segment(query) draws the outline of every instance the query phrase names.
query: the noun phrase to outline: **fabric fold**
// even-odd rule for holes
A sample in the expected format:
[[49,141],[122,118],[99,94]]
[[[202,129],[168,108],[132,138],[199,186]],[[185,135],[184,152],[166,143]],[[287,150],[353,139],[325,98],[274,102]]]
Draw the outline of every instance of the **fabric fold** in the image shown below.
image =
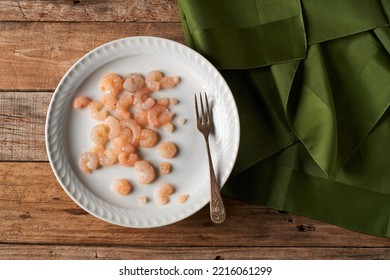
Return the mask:
[[[306,50],[306,39],[300,2],[299,0],[249,1],[238,5],[236,0],[216,0],[214,1],[180,1],[182,13],[185,16],[185,27],[192,38],[188,43],[198,50],[220,69],[246,69],[305,58]],[[219,11],[211,17],[205,16],[204,11]]]
[[199,1],[179,0],[181,20],[187,44],[207,57],[219,69],[231,88],[238,107],[242,132],[238,157],[232,175],[222,190],[225,194],[244,200],[322,220],[359,231],[389,237],[390,203],[390,150],[388,146],[390,139],[390,122],[388,109],[390,102],[390,30],[389,26],[390,2],[382,0],[343,1],[333,0],[255,0],[238,2],[234,0]]

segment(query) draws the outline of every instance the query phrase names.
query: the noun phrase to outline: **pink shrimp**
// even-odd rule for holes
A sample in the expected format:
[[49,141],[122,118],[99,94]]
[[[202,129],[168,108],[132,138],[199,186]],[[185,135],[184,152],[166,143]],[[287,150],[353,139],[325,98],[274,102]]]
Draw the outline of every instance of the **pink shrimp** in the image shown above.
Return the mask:
[[141,106],[141,110],[147,111],[148,110],[156,103],[154,99],[150,97],[148,97],[143,103]]
[[169,106],[174,106],[178,104],[179,103],[178,99],[174,98],[170,98],[169,101]]
[[88,106],[89,113],[91,117],[97,120],[102,121],[108,116],[108,111],[104,109],[104,105],[101,101],[97,100],[93,100],[95,101],[90,102]]
[[145,81],[146,87],[153,91],[158,91],[160,88],[160,81],[163,77],[163,74],[159,71],[152,71],[148,73]]
[[167,123],[163,125],[164,131],[165,131],[169,133],[173,133],[174,129],[175,131],[175,126],[170,122],[168,123]]
[[136,153],[120,152],[118,156],[118,160],[120,165],[128,167],[132,166],[136,165],[135,164],[138,160],[138,156]]
[[148,98],[148,96],[146,95],[136,95],[134,99],[134,104],[137,110],[142,110],[142,107],[144,103]]
[[145,96],[149,95],[152,91],[152,90],[146,87],[144,87],[134,92],[135,96]]
[[86,173],[90,173],[98,168],[99,162],[97,157],[95,153],[89,151],[85,151],[87,152],[84,152],[80,155],[78,163],[80,168],[82,172]]
[[134,96],[133,94],[128,92],[125,92],[121,94],[117,103],[117,108],[120,109],[127,111],[129,110],[129,106],[131,106],[134,102]]
[[115,73],[110,73],[103,76],[103,77],[100,81],[99,85],[99,89],[103,92],[109,91],[110,92],[115,95],[117,95],[122,91],[123,87],[123,81],[122,77]]
[[138,199],[140,203],[145,204],[149,202],[149,198],[147,196],[141,195],[143,196],[139,196]]
[[168,162],[161,162],[160,165],[160,174],[163,175],[169,174],[171,171],[171,164]]
[[153,128],[156,128],[160,126],[160,123],[158,118],[160,114],[161,114],[167,110],[167,107],[160,105],[156,104],[156,105],[151,108],[151,109],[147,111],[147,117],[149,126]]
[[158,91],[160,88],[160,82],[155,80],[150,80],[146,79],[145,81],[146,87],[152,91]]
[[112,148],[107,148],[109,149],[106,149],[102,152],[97,154],[99,161],[99,162],[101,165],[102,166],[110,166],[116,163],[116,162],[118,158],[118,153],[116,149]]
[[73,108],[78,109],[83,108],[88,106],[91,101],[91,99],[85,96],[78,96],[74,99],[73,104]]
[[115,109],[117,101],[118,101],[117,96],[113,94],[112,93],[107,91],[107,92],[102,93],[99,99],[107,108],[108,110],[112,110]]
[[103,124],[99,124],[92,128],[92,129],[90,133],[90,137],[93,142],[98,145],[105,145],[103,144],[107,143],[108,139],[107,127]]
[[170,195],[174,193],[175,191],[175,190],[172,185],[168,184],[162,184],[155,189],[154,194],[156,200],[159,204],[164,205],[168,203]]
[[167,107],[168,107],[169,103],[169,99],[167,98],[162,98],[157,100],[157,104],[160,105]]
[[177,151],[177,148],[175,144],[171,142],[167,141],[162,143],[158,146],[157,150],[160,156],[164,158],[172,158],[176,155]]
[[125,80],[123,84],[123,88],[128,91],[131,92],[135,92],[145,86],[145,82],[144,78],[141,74],[135,73],[131,73],[133,74],[128,75]]
[[162,113],[161,113],[158,118],[158,122],[162,125],[166,124],[171,122],[173,117],[175,114],[175,113],[170,111],[166,111]]
[[115,137],[112,141],[112,146],[119,150],[122,150],[123,147],[130,145],[132,137],[132,133],[130,129],[128,128],[124,128],[117,137]]
[[181,204],[182,204],[188,200],[189,196],[188,194],[183,194],[179,196],[178,199],[178,203]]
[[149,129],[145,128],[147,129],[142,129],[141,132],[139,144],[142,147],[150,147],[154,146],[157,142],[158,138],[157,133],[153,130]]
[[104,124],[108,130],[108,139],[112,139],[116,137],[120,134],[121,130],[120,124],[119,120],[112,116],[108,116],[104,121]]
[[154,71],[151,71],[147,74],[146,79],[151,80],[160,81],[164,76],[162,72],[156,70],[152,70]]
[[132,186],[130,182],[128,180],[124,179],[118,179],[114,181],[111,186],[112,190],[119,194],[120,195],[124,196],[127,195],[132,192]]
[[146,111],[140,110],[136,112],[134,116],[135,121],[141,126],[146,126],[144,125],[148,124],[147,113]]
[[174,87],[179,83],[180,79],[178,76],[175,76],[171,77],[165,77],[160,80],[160,84],[161,88],[170,88]]
[[132,134],[132,138],[131,145],[135,146],[138,145],[140,136],[141,134],[141,128],[140,126],[135,120],[131,119],[125,119],[121,121],[121,124],[125,127],[129,128],[131,130]]
[[145,160],[143,160],[135,162],[135,168],[137,172],[137,179],[139,183],[144,184],[148,184],[152,182],[155,178],[155,172],[154,168],[149,162]]

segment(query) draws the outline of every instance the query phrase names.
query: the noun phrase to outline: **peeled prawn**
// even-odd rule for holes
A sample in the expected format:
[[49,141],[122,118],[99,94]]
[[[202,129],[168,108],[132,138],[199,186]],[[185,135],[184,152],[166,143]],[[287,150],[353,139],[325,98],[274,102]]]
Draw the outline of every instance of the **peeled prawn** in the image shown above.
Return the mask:
[[88,109],[91,117],[97,120],[102,121],[108,116],[108,112],[109,111],[105,110],[104,105],[101,101],[97,100],[93,100],[95,101],[90,102],[88,106]]
[[118,152],[113,148],[107,148],[109,149],[106,149],[102,152],[97,154],[99,161],[99,162],[101,165],[102,166],[110,166],[116,163],[118,158]]
[[142,147],[150,147],[154,146],[157,142],[158,138],[157,134],[154,130],[145,128],[147,129],[142,129],[141,132],[139,144]]
[[154,99],[150,97],[149,96],[141,106],[141,109],[145,111],[149,110],[152,106],[156,103]]
[[171,122],[173,117],[175,114],[175,113],[170,111],[166,111],[162,113],[161,113],[158,118],[158,122],[162,125],[166,124]]
[[108,130],[108,139],[112,139],[116,137],[120,134],[121,130],[120,122],[114,117],[113,116],[109,116],[104,120],[104,124]]
[[160,105],[167,107],[168,107],[169,103],[170,103],[168,98],[162,98],[157,100],[157,104]]
[[170,77],[165,77],[160,80],[160,84],[161,88],[170,88],[174,87],[179,83],[180,79],[178,76],[174,76]]
[[148,124],[147,112],[142,110],[140,110],[136,112],[134,116],[135,121],[140,125],[143,126],[147,124]]
[[132,138],[131,145],[136,146],[139,142],[139,140],[141,132],[141,128],[140,126],[135,120],[131,119],[125,119],[121,122],[123,126],[128,128],[131,130],[132,134]]
[[103,92],[105,92],[107,91],[115,95],[117,95],[122,91],[123,87],[123,81],[122,77],[115,73],[110,73],[103,76],[103,77],[100,81],[99,85],[99,89]]
[[153,71],[151,71],[147,74],[146,79],[149,80],[160,81],[164,76],[162,72],[155,70]]
[[160,88],[160,81],[163,77],[163,76],[162,72],[158,71],[152,71],[148,73],[145,81],[146,87],[152,90],[153,91],[158,91]]
[[85,96],[78,96],[74,99],[73,104],[73,108],[78,109],[83,108],[88,106],[91,101],[91,99]]
[[179,196],[178,199],[178,203],[181,204],[182,204],[188,200],[189,196],[188,194],[183,194]]
[[112,94],[112,93],[107,91],[102,94],[101,94],[100,98],[99,98],[102,103],[107,107],[107,109],[111,110],[115,109],[117,101],[118,100],[116,95]]
[[131,116],[131,112],[130,114],[129,108],[134,102],[134,96],[133,94],[128,92],[125,92],[121,94],[118,101],[116,105],[116,110],[115,110],[119,118],[123,119],[124,118],[130,118]]
[[147,80],[149,79],[145,80],[146,87],[152,91],[158,91],[160,88],[160,82],[155,80]]
[[152,182],[154,180],[155,176],[155,172],[154,168],[149,162],[145,160],[140,160],[142,161],[137,161],[135,164],[135,168],[137,172],[137,179],[139,183],[144,184],[148,184]]
[[167,107],[160,105],[156,104],[156,105],[151,108],[151,109],[147,111],[147,115],[148,123],[150,127],[155,128],[159,127],[160,125],[159,119],[158,119],[161,114],[167,110]]
[[170,195],[174,193],[175,191],[175,190],[172,185],[168,184],[162,184],[155,189],[154,194],[156,200],[159,204],[164,205],[168,203]]
[[92,171],[97,169],[99,164],[98,159],[95,153],[88,151],[86,151],[81,154],[78,161],[80,169],[85,173],[91,173]]
[[135,91],[134,95],[135,93],[135,96],[144,96],[149,94],[153,91],[147,87],[142,87],[144,88],[141,88],[136,91]]
[[138,160],[138,156],[136,153],[120,152],[118,156],[118,160],[120,165],[128,167],[132,166],[136,165],[135,164]]
[[171,142],[167,141],[168,142],[164,142],[158,146],[157,150],[160,156],[164,158],[173,158],[176,154],[177,152],[177,148],[175,144]]
[[93,142],[98,145],[103,145],[108,142],[109,137],[108,139],[107,127],[103,124],[99,124],[92,128],[92,129],[90,133],[90,137]]
[[170,122],[168,123],[163,125],[164,131],[169,132],[167,133],[171,133],[175,130],[175,126]]
[[134,99],[134,104],[136,108],[136,109],[141,110],[142,110],[142,106],[148,97],[147,95],[136,95]]
[[128,128],[124,128],[117,137],[116,137],[112,140],[112,144],[116,149],[120,150],[124,147],[130,145],[132,137],[132,133],[130,129]]
[[168,162],[161,162],[160,165],[160,174],[163,175],[169,174],[171,171],[171,164]]
[[109,166],[114,164],[117,160],[118,153],[116,149],[114,148],[104,149],[106,148],[102,145],[97,145],[93,147],[92,147],[90,151],[94,153],[97,157],[100,165],[103,166]]
[[133,73],[126,77],[126,78],[123,84],[123,88],[128,91],[130,92],[134,92],[144,87],[145,86],[145,82],[144,78],[141,74],[135,73]]
[[118,179],[114,181],[111,186],[112,190],[123,196],[127,195],[132,192],[132,186],[128,180],[124,179]]

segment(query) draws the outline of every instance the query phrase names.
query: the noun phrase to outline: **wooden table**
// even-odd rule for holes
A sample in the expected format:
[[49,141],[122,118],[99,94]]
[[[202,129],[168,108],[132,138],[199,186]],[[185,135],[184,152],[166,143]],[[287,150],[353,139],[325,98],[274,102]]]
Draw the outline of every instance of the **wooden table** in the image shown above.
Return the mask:
[[154,229],[131,229],[105,223],[82,210],[68,197],[57,181],[48,162],[45,146],[44,131],[46,114],[52,93],[63,75],[79,58],[99,45],[119,38],[138,35],[146,35],[163,37],[185,43],[179,19],[177,2],[173,0],[148,0],[144,1],[126,0],[115,1],[103,0],[94,1],[52,0],[0,0],[0,231],[0,259],[390,259],[390,239],[376,237],[355,232],[311,219],[250,204],[225,197],[228,214],[227,222],[216,226],[210,222],[207,206],[187,219],[172,225]]

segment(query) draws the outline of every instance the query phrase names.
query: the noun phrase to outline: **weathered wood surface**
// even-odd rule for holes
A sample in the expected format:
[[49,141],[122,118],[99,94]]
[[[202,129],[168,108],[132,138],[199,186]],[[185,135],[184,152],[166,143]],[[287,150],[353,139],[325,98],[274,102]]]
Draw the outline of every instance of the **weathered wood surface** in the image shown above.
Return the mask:
[[0,240],[4,243],[45,244],[110,245],[143,246],[243,246],[286,247],[326,247],[330,246],[351,247],[390,247],[390,239],[378,238],[358,233],[311,219],[241,202],[236,200],[225,198],[228,211],[228,219],[222,225],[215,225],[210,222],[207,206],[189,218],[172,225],[153,229],[134,229],[121,227],[109,224],[94,217],[78,207],[66,194],[59,185],[48,163],[0,163],[0,219],[1,223]]
[[44,135],[46,113],[53,92],[63,75],[78,59],[93,49],[107,42],[129,36],[146,35],[163,37],[184,43],[176,0],[121,0],[117,1],[101,0],[94,1],[90,0],[0,0],[0,259],[206,259],[390,259],[390,239],[382,238],[359,233],[315,220],[254,205],[224,197],[229,215],[225,223],[218,225],[211,224],[207,207],[190,217],[176,224],[154,229],[134,229],[115,226],[99,220],[78,207],[66,194],[57,181],[47,160]]
[[48,92],[0,92],[0,161],[48,161],[45,146],[45,125],[46,115],[52,94]]
[[77,60],[96,47],[113,40],[131,36],[158,36],[184,43],[184,39],[180,23],[138,23],[106,22],[102,23],[80,22],[74,23],[68,22],[62,23],[54,22],[0,22],[0,90],[5,91],[21,90],[26,91],[43,91],[54,90],[62,77],[66,72]]
[[390,252],[390,248],[331,248],[313,247],[309,248],[299,247],[289,247],[285,248],[275,247],[257,247],[253,246],[249,247],[197,247],[193,246],[185,247],[130,247],[84,246],[44,245],[14,245],[2,244],[0,247],[0,259],[59,259],[103,259],[112,260],[129,259],[133,260],[144,259],[153,259],[157,260],[174,259],[184,260],[188,259],[211,260],[277,260],[281,259],[300,260],[309,260],[313,259],[326,260],[349,260],[375,260],[388,259]]
[[54,0],[50,1],[46,0],[0,0],[0,21],[92,21],[96,22],[103,21],[119,21],[132,22],[136,21],[143,22],[179,22],[177,0],[114,0]]

